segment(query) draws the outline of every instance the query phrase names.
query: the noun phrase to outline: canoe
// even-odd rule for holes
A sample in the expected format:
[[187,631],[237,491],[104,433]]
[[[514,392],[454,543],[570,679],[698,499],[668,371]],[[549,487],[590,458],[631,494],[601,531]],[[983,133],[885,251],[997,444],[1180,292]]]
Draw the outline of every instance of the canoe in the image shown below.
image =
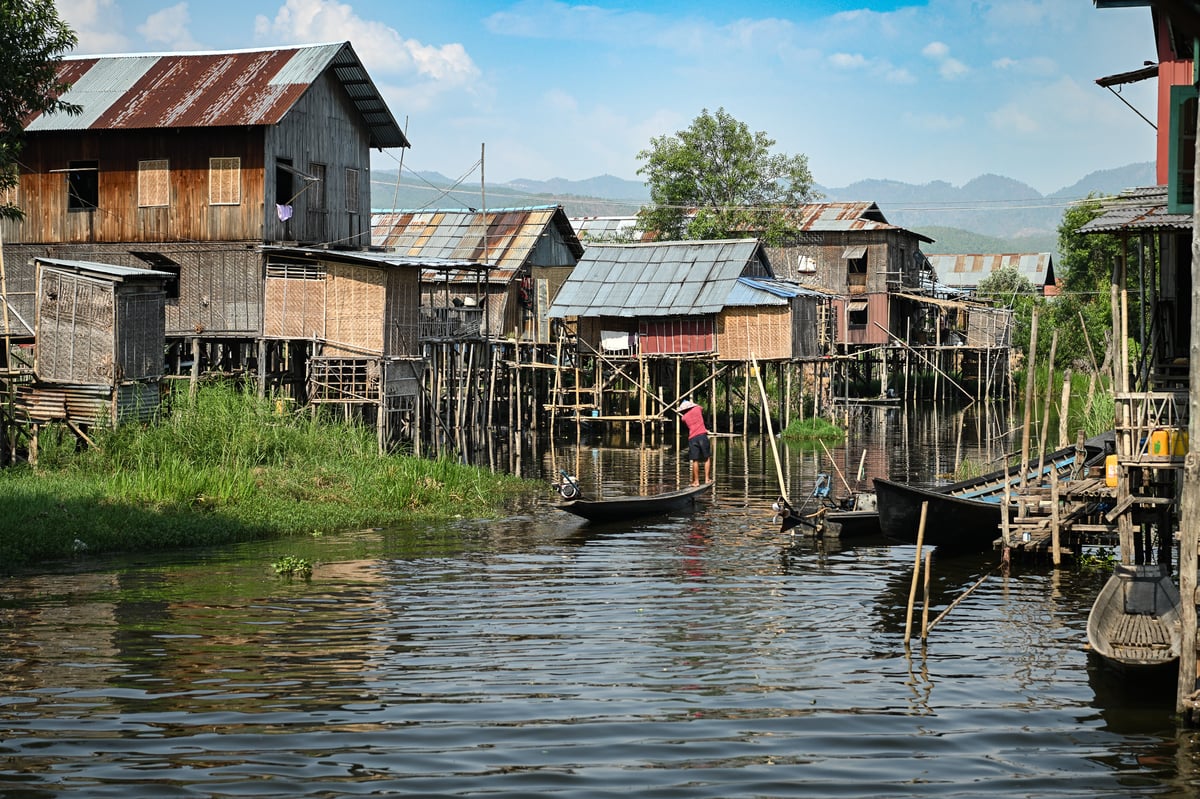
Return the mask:
[[1175,668],[1181,651],[1180,594],[1170,576],[1161,565],[1118,565],[1098,595],[1089,614],[1086,631],[1090,650],[1108,665],[1120,670],[1144,671]]
[[[924,539],[925,545],[936,546],[943,552],[984,552],[992,549],[998,538],[1006,481],[1012,491],[1018,490],[1021,482],[1021,470],[1014,468],[1007,470],[998,470],[979,477],[939,487],[924,487],[875,478],[874,482],[881,535],[905,543],[916,543],[922,503],[928,502]],[[1030,459],[1025,477],[1035,485],[1046,485],[1051,471],[1057,471],[1060,479],[1067,479],[1075,468],[1078,454],[1075,446],[1046,454],[1040,473],[1037,459]],[[1102,437],[1088,441],[1083,448],[1085,465],[1101,457],[1104,451]]]
[[683,510],[691,510],[697,499],[712,488],[713,483],[709,482],[696,486],[690,486],[674,491],[654,495],[615,497],[595,500],[578,498],[558,503],[554,507],[592,521],[617,521],[648,516],[660,515]]

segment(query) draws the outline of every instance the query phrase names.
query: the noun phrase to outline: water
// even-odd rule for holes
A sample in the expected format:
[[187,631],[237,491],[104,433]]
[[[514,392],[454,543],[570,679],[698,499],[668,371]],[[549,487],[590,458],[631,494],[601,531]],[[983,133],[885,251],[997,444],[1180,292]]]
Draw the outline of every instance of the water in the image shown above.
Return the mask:
[[[985,575],[990,575],[933,630],[926,645],[902,642],[915,549],[882,541],[836,544],[780,536],[768,506],[779,489],[771,448],[736,438],[717,441],[717,495],[692,515],[594,528],[541,504],[496,524],[462,521],[435,529],[390,529],[163,556],[79,561],[51,572],[6,578],[0,592],[0,797],[330,797],[357,796],[764,797],[1193,796],[1200,787],[1200,739],[1172,719],[1173,684],[1130,691],[1090,663],[1083,648],[1087,611],[1104,575],[1028,565],[1001,576],[991,554],[933,561],[932,616]],[[829,454],[782,450],[780,470],[794,499],[833,460],[852,482],[865,444],[871,468],[945,470],[962,456],[985,460],[984,441],[930,440],[919,430],[951,430],[953,425],[873,419],[857,427],[850,442]],[[676,446],[642,449],[562,445],[527,463],[530,474],[569,465],[585,484],[608,492],[674,486],[685,468]],[[269,567],[283,553],[317,562],[310,582],[280,580]]]

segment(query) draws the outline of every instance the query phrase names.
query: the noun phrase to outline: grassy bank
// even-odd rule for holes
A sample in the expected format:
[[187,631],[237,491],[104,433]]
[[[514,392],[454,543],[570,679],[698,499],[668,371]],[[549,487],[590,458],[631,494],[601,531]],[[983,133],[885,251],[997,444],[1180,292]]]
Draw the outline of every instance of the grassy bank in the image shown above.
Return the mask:
[[76,452],[74,437],[55,428],[42,437],[38,469],[22,466],[0,470],[0,569],[70,556],[85,548],[87,552],[136,551],[206,545],[388,524],[417,516],[435,518],[494,516],[508,500],[535,489],[526,481],[453,463],[402,456],[378,457],[373,430],[314,416],[307,410],[296,412],[222,385],[203,387],[193,398],[180,391],[158,424],[95,432],[93,447]]

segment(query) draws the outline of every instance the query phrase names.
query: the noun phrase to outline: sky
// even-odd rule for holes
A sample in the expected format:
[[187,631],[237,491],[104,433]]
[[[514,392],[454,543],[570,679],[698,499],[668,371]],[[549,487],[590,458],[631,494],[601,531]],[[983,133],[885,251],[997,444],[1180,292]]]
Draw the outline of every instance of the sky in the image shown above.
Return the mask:
[[[656,138],[686,129],[702,111],[723,108],[736,119],[774,139],[776,153],[804,154],[817,184],[835,189],[872,178],[922,184],[940,180],[958,186],[986,173],[1015,178],[1046,194],[1068,187],[1091,172],[1154,160],[1155,129],[1095,79],[1139,68],[1156,57],[1149,9],[1095,9],[1092,0],[762,0],[665,2],[654,0],[512,0],[504,2],[457,0],[181,0],[57,0],[58,13],[80,38],[75,54],[225,50],[350,41],[413,146],[407,150],[389,150],[373,156],[373,168],[439,172],[453,178],[476,172],[481,156],[488,184],[519,179],[584,179],[606,174],[640,182],[638,155]],[[1153,80],[1124,87],[1122,97],[1150,120],[1155,118]]]

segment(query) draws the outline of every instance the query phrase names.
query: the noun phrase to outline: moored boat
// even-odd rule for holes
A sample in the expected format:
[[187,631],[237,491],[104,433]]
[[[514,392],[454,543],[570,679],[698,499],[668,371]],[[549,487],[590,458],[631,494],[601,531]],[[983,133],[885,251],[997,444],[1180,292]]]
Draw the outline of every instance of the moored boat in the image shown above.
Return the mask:
[[1171,577],[1162,566],[1155,564],[1139,565],[1118,565],[1095,600],[1087,621],[1087,639],[1091,651],[1108,665],[1121,670],[1157,670],[1177,667],[1181,646],[1182,632],[1179,617],[1180,595]]
[[[915,543],[920,525],[922,503],[928,503],[923,543],[947,552],[981,552],[990,550],[998,538],[1005,487],[1014,492],[1023,480],[1022,469],[996,470],[979,477],[939,487],[924,487],[878,478],[874,479],[880,531],[886,537],[905,543]],[[1073,471],[1103,455],[1102,437],[1087,441],[1083,448],[1069,447],[1048,454],[1039,460],[1030,459],[1023,478],[1035,485],[1045,485],[1052,471],[1057,472],[1060,479],[1067,479]],[[1081,455],[1085,464],[1078,464]]]
[[614,521],[665,514],[691,509],[699,498],[712,489],[713,483],[709,482],[696,486],[689,486],[675,491],[652,495],[641,495],[595,499],[588,499],[578,496],[554,505],[559,509],[595,522]]

